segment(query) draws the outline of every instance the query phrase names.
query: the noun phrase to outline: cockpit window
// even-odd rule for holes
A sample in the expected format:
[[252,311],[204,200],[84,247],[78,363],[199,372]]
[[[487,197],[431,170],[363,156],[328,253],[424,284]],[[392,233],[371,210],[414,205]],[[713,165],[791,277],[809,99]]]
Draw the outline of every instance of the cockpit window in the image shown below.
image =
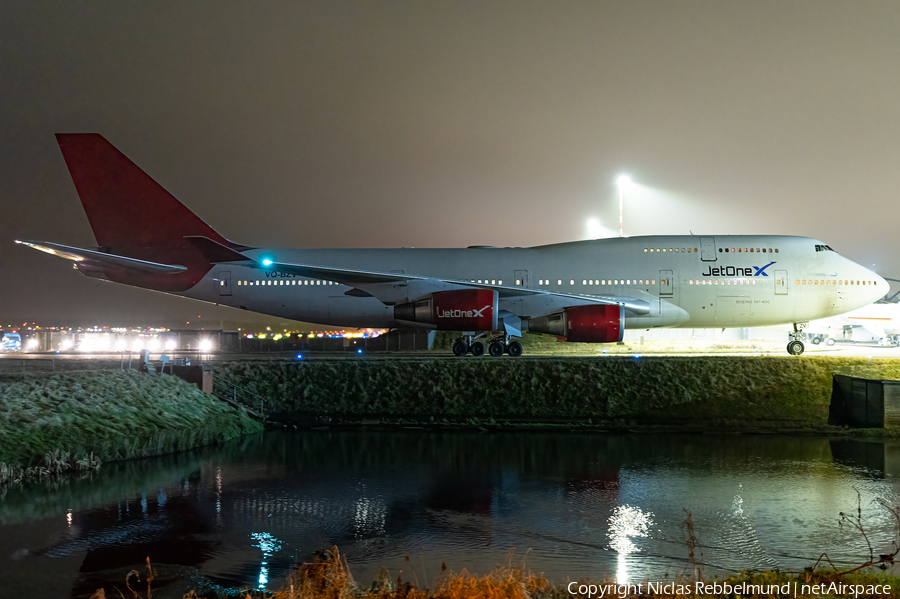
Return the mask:
[[817,252],[826,251],[834,251],[830,246],[822,244],[816,244],[815,248]]

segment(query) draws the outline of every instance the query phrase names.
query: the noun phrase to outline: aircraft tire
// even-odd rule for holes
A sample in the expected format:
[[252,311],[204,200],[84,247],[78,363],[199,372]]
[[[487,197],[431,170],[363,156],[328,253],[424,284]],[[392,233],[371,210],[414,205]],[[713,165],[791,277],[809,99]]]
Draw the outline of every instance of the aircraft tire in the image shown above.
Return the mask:
[[477,357],[482,356],[485,352],[485,347],[483,343],[475,340],[469,348],[472,354]]
[[488,351],[490,356],[495,357],[499,357],[503,355],[504,351],[504,347],[502,343],[495,341],[490,344]]
[[803,342],[795,340],[788,343],[787,350],[790,355],[801,355],[804,351],[805,348]]
[[813,337],[812,340],[811,340],[814,345],[818,345],[821,343],[822,339],[821,337]]
[[833,346],[835,345],[835,341],[833,338],[829,338],[825,340],[826,345],[829,346]]
[[508,345],[506,350],[509,356],[514,357],[518,357],[522,355],[523,349],[521,344],[517,341],[513,341]]
[[452,350],[454,355],[458,357],[465,356],[468,350],[468,346],[465,342],[461,340],[457,340],[454,344]]

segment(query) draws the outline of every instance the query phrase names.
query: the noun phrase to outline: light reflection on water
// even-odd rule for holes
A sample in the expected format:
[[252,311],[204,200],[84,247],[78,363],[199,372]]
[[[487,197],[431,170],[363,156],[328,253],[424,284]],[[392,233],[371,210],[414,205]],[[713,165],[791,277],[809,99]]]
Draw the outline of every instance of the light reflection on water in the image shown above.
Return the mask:
[[268,589],[269,575],[269,567],[268,560],[277,552],[281,550],[282,546],[282,541],[267,533],[251,533],[250,538],[258,542],[251,545],[261,550],[263,555],[260,567],[257,588],[263,590]]
[[620,505],[615,508],[612,514],[608,519],[608,535],[610,542],[610,548],[618,553],[617,564],[617,584],[626,585],[629,581],[627,569],[627,554],[640,552],[639,548],[631,539],[638,537],[648,537],[650,528],[653,524],[652,513],[644,512],[639,508],[627,505]]
[[624,583],[691,573],[683,523],[690,512],[699,546],[695,558],[709,574],[748,568],[802,569],[825,551],[837,562],[860,563],[868,553],[863,538],[838,526],[838,511],[854,511],[860,493],[866,526],[876,550],[889,547],[896,534],[888,513],[873,504],[877,497],[897,505],[900,445],[779,436],[672,436],[501,433],[489,434],[411,432],[317,432],[273,433],[191,453],[112,465],[93,478],[67,480],[51,488],[11,489],[0,503],[0,560],[15,556],[15,568],[0,566],[0,586],[40,582],[39,571],[76,567],[74,598],[120,582],[117,572],[140,567],[148,554],[159,569],[176,563],[220,583],[248,588],[277,588],[291,564],[307,560],[314,552],[337,545],[345,556],[356,579],[367,585],[382,565],[405,580],[432,581],[444,561],[449,569],[485,573],[497,564],[507,564],[511,547],[530,568],[558,582],[609,575]]

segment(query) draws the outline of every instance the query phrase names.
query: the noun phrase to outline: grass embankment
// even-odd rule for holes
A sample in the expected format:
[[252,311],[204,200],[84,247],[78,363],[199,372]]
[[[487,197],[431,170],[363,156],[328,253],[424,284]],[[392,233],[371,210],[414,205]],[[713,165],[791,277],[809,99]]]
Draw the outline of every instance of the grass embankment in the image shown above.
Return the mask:
[[507,421],[552,422],[562,420],[579,420],[596,425],[630,426],[644,424],[708,427],[826,427],[834,373],[881,379],[900,379],[900,361],[821,357],[796,358],[704,357],[619,357],[548,359],[491,359],[313,360],[298,362],[232,363],[219,366],[216,375],[266,398],[266,412],[283,418],[402,419],[439,424],[464,422],[498,424]]
[[261,430],[262,426],[246,415],[174,376],[154,376],[132,372],[85,372],[29,377],[21,380],[0,382],[0,483],[28,476],[97,467],[99,462],[159,455],[192,448]]

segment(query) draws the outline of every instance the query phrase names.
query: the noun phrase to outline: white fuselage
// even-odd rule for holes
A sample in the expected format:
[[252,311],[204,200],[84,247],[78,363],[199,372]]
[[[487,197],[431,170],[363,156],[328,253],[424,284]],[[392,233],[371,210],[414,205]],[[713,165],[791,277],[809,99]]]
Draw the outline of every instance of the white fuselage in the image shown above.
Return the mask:
[[[625,328],[682,327],[748,327],[807,321],[841,314],[871,303],[885,295],[889,285],[877,274],[837,254],[820,241],[804,237],[778,236],[656,236],[594,240],[527,248],[411,249],[254,249],[245,254],[259,261],[267,257],[281,263],[322,265],[359,270],[402,273],[457,281],[462,289],[465,282],[504,287],[516,287],[562,293],[500,299],[499,307],[525,319],[542,316],[564,307],[577,305],[581,296],[634,298],[648,302],[650,309],[646,315],[625,311]],[[397,327],[392,307],[373,297],[346,294],[354,288],[324,280],[233,265],[218,265],[196,286],[180,295],[296,320],[346,327]],[[416,301],[416,284],[394,283],[397,296],[408,301]]]

